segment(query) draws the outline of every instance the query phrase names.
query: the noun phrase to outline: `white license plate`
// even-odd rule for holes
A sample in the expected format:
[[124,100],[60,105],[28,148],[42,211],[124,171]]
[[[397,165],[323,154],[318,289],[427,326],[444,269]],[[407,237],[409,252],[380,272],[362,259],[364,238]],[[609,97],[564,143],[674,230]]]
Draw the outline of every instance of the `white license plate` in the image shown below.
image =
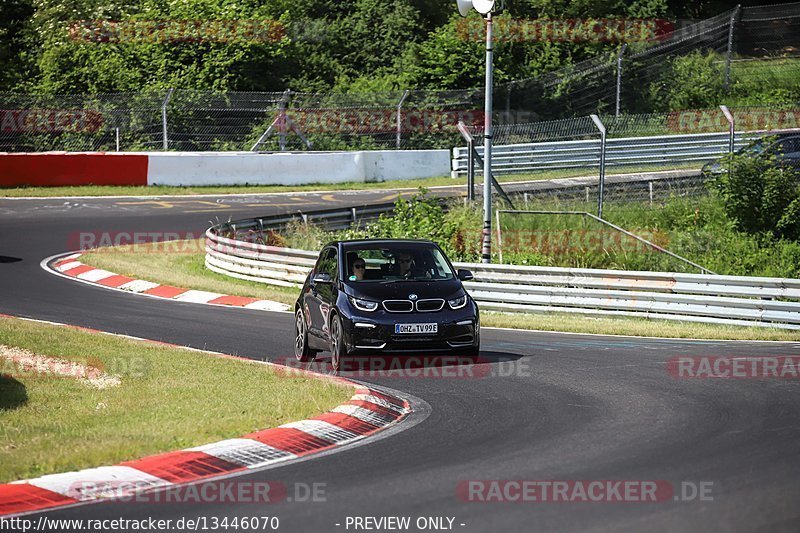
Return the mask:
[[438,333],[438,323],[407,323],[405,324],[395,324],[395,334],[423,334]]

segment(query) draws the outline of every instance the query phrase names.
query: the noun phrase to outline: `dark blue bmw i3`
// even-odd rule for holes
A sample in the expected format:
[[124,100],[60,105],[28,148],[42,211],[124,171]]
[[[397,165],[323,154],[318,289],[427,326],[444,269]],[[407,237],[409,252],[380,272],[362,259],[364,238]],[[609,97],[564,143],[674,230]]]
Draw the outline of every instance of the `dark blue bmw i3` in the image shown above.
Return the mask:
[[343,361],[350,355],[417,354],[436,354],[440,353],[477,356],[480,344],[480,324],[478,307],[461,284],[474,278],[468,270],[455,270],[443,251],[433,242],[425,240],[365,240],[332,242],[324,246],[314,267],[307,277],[295,306],[295,357],[302,362],[312,362],[319,351],[331,351],[333,370],[340,370]]

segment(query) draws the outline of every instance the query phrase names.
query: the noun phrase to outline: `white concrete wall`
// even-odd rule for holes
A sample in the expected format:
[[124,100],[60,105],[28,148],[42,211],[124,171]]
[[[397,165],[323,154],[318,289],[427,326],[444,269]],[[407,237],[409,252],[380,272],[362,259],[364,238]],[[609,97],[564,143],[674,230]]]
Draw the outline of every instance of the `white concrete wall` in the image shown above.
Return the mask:
[[261,154],[248,152],[149,152],[148,185],[232,185],[258,184],[292,185],[318,183],[363,182],[423,178],[450,175],[451,165],[449,150],[411,150],[407,151],[318,152]]

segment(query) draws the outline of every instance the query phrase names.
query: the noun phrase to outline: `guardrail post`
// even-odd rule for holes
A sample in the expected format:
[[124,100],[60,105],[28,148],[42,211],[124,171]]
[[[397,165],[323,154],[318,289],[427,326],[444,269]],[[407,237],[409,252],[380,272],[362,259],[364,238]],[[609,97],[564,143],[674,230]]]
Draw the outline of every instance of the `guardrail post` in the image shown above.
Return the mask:
[[175,88],[170,88],[162,104],[162,123],[163,145],[163,150],[166,151],[168,150],[168,134],[167,111],[167,107]]
[[733,115],[728,108],[724,105],[720,105],[720,108],[729,124],[729,153],[733,155],[735,146],[734,144],[735,140],[735,120]]
[[600,132],[601,138],[599,169],[599,179],[598,202],[598,217],[602,218],[603,205],[604,199],[605,164],[606,148],[606,129],[599,117],[593,114],[590,117]]
[[467,199],[472,202],[475,198],[474,189],[474,179],[475,173],[474,169],[475,161],[475,154],[474,139],[463,121],[459,121],[457,124],[457,128],[467,143],[468,157],[467,182]]
[[497,247],[500,265],[503,263],[502,246],[502,240],[500,222],[500,211],[502,210],[497,210],[495,214],[496,214]]
[[741,5],[737,5],[731,17],[729,27],[727,47],[725,72],[724,87],[726,91],[729,90],[730,80],[730,67],[732,58],[734,38],[735,25],[741,10]]
[[475,197],[474,184],[475,171],[474,164],[475,166],[474,151],[474,143],[471,137],[468,143],[468,162],[467,185],[467,195],[469,201],[474,201]]
[[409,90],[405,90],[397,105],[396,120],[396,149],[400,151],[402,132],[402,121],[401,114],[402,106],[410,91]]

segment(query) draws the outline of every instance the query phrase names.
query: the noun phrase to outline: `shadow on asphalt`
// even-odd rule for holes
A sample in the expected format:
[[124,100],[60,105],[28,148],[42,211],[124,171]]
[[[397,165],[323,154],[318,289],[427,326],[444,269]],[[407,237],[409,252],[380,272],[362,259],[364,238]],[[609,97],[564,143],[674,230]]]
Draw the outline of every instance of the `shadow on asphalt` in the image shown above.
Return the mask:
[[22,261],[22,259],[20,258],[0,255],[0,263],[13,263]]

